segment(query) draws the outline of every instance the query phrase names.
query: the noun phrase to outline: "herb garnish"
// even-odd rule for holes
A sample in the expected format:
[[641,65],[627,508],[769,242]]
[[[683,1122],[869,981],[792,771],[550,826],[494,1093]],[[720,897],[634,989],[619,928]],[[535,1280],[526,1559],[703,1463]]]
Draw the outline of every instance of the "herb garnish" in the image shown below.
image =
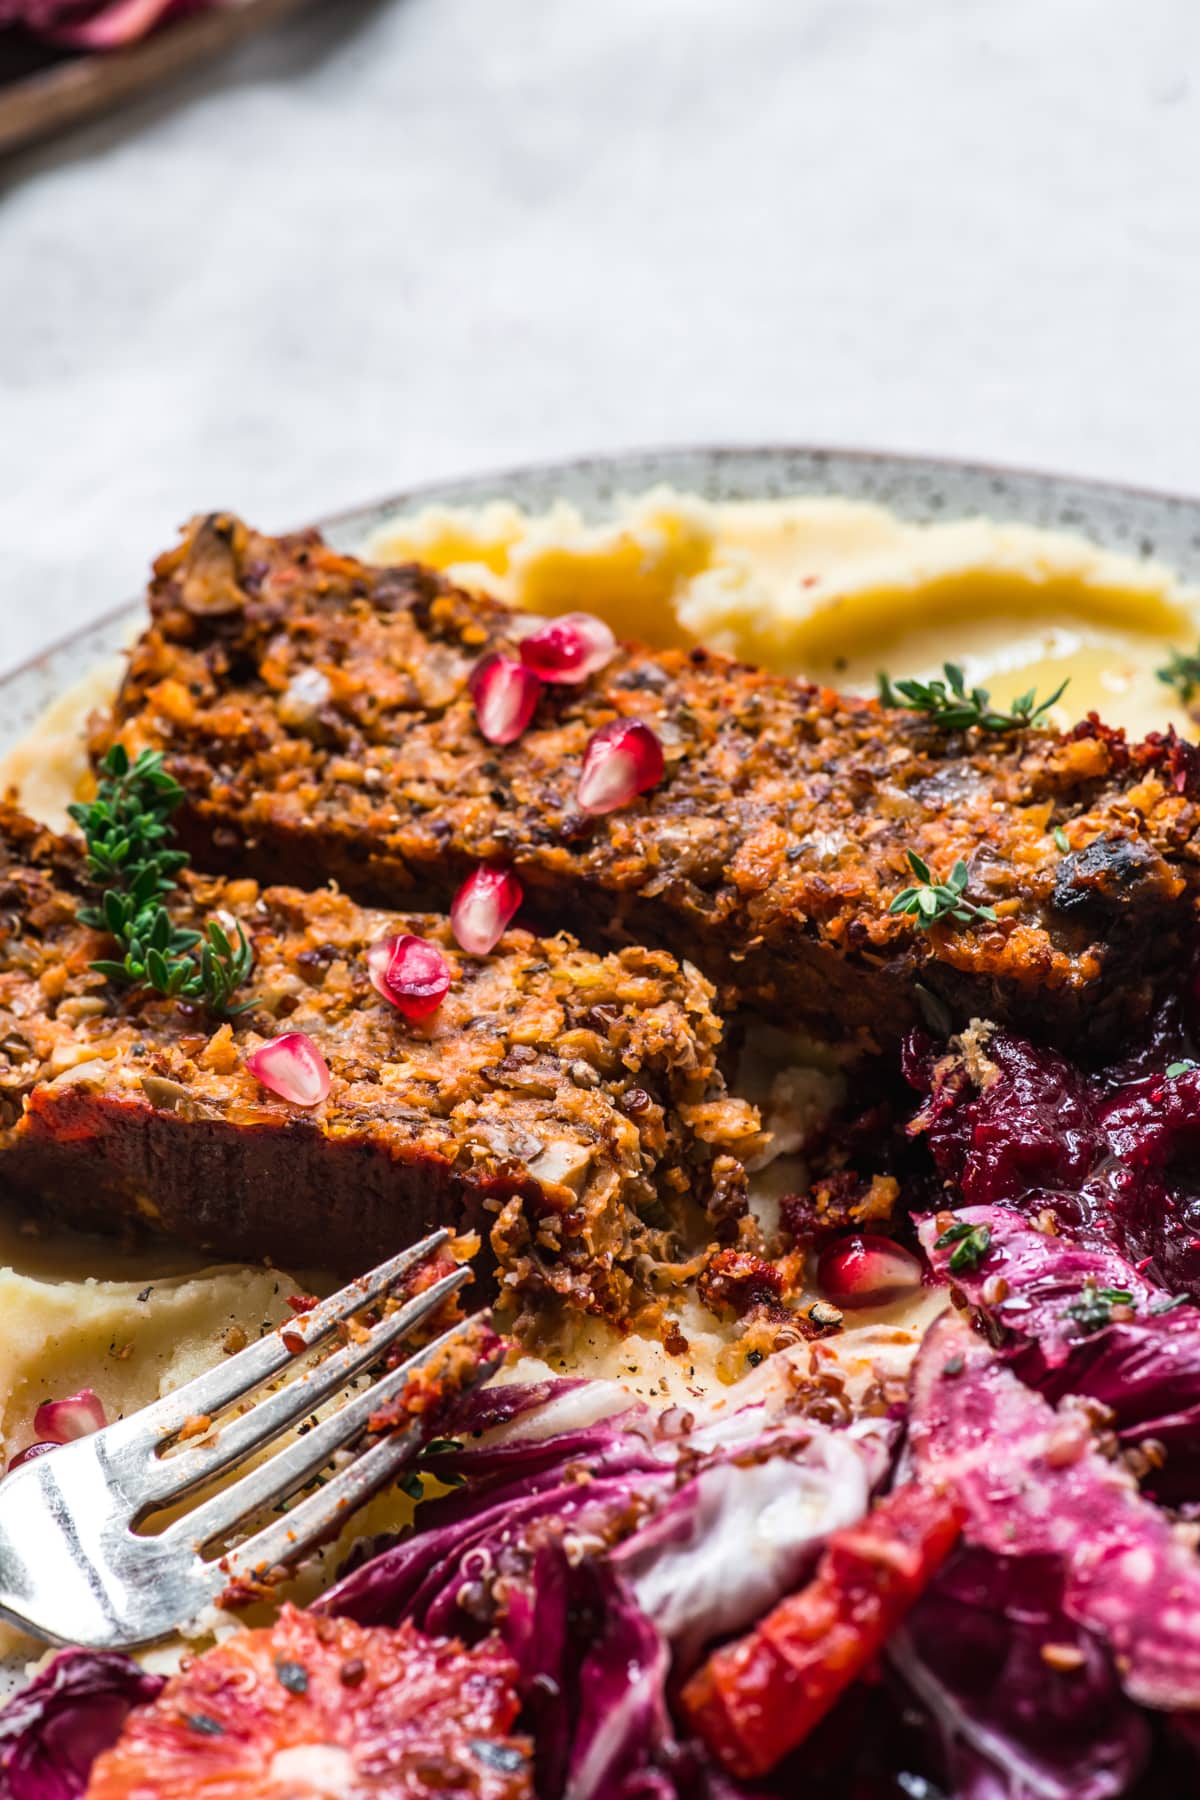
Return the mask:
[[1053,838],[1056,846],[1062,854],[1067,855],[1070,850],[1070,842],[1063,827],[1059,826],[1054,829]]
[[1176,688],[1185,704],[1189,703],[1200,684],[1200,649],[1194,652],[1187,653],[1172,649],[1167,664],[1155,671],[1158,679],[1165,684]]
[[1196,1069],[1198,1065],[1194,1060],[1185,1058],[1171,1063],[1166,1067],[1165,1074],[1167,1078],[1173,1079],[1189,1071]]
[[105,757],[95,800],[68,808],[86,838],[88,875],[103,888],[99,905],[79,909],[81,923],[113,935],[124,954],[120,960],[98,960],[90,968],[123,985],[144,984],[167,997],[201,1001],[217,1015],[242,1012],[251,1002],[230,1006],[231,995],[245,982],[253,963],[252,950],[239,924],[235,944],[220,924],[210,920],[204,933],[175,926],[163,902],[189,858],[185,852],[169,847],[174,833],[169,819],[184,797],[182,788],[164,768],[161,752],[143,750],[131,765],[124,747],[114,744]]
[[969,1221],[960,1220],[942,1232],[935,1242],[935,1248],[943,1248],[953,1244],[954,1248],[948,1260],[948,1266],[951,1272],[956,1273],[977,1268],[990,1247],[991,1235],[988,1225],[973,1226]]
[[1097,1286],[1093,1280],[1087,1280],[1082,1287],[1080,1298],[1067,1308],[1068,1314],[1087,1332],[1095,1332],[1114,1322],[1112,1308],[1119,1306],[1133,1306],[1135,1295],[1129,1290]]
[[946,883],[939,883],[934,880],[927,864],[914,852],[909,849],[906,853],[911,868],[918,878],[918,884],[904,889],[890,902],[889,913],[913,916],[921,929],[926,930],[940,922],[966,923],[974,919],[994,921],[997,915],[992,907],[976,905],[965,898],[968,873],[966,862],[957,860]]
[[444,1455],[448,1456],[462,1452],[465,1446],[461,1440],[450,1438],[434,1438],[429,1440],[418,1454],[415,1467],[405,1472],[398,1480],[397,1485],[413,1502],[420,1502],[424,1497],[425,1491],[422,1476],[427,1473],[446,1488],[465,1486],[466,1478],[460,1471],[450,1469],[443,1471],[429,1463],[429,1458]]
[[879,674],[879,697],[883,705],[922,712],[948,731],[974,728],[993,733],[1003,733],[1036,725],[1060,698],[1068,683],[1069,677],[1045,700],[1037,701],[1034,688],[1016,698],[1007,713],[990,707],[990,692],[981,686],[966,690],[964,673],[959,666],[947,662],[943,666],[945,680],[935,678],[929,682],[907,679],[893,682],[884,671]]

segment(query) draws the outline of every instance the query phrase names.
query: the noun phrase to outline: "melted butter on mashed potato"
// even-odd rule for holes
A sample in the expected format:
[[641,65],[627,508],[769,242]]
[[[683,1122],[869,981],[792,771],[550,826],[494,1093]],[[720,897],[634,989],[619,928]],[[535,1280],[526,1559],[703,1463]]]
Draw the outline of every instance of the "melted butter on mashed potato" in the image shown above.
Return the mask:
[[[915,526],[876,506],[822,498],[715,504],[660,488],[617,504],[608,523],[591,524],[565,502],[536,517],[502,501],[472,509],[427,508],[380,531],[366,549],[375,560],[425,559],[460,581],[538,613],[594,610],[620,634],[667,645],[703,642],[780,671],[870,691],[882,666],[894,676],[935,675],[949,657],[1003,702],[1035,683],[1043,693],[1069,675],[1072,687],[1052,718],[1063,726],[1092,708],[1135,732],[1189,723],[1154,673],[1170,644],[1191,644],[1197,632],[1197,602],[1164,567],[1101,550],[1081,538],[980,519]],[[287,1293],[331,1284],[258,1269],[202,1269],[166,1248],[142,1250],[135,1264],[86,1240],[0,1233],[0,1397],[0,1459],[29,1442],[38,1401],[93,1385],[112,1417],[145,1404],[224,1354],[231,1330],[253,1336],[285,1315]],[[672,1359],[655,1341],[616,1338],[596,1321],[582,1321],[547,1362],[523,1357],[518,1374],[571,1373],[615,1378],[646,1399],[666,1402],[719,1394],[743,1369],[728,1332],[692,1299],[680,1317],[690,1353]],[[827,1052],[764,1031],[750,1045],[739,1074],[742,1089],[759,1103],[776,1134],[777,1157],[754,1175],[755,1206],[769,1226],[780,1195],[803,1177],[795,1155],[804,1127],[839,1099],[843,1080]],[[66,804],[86,786],[82,721],[111,692],[120,668],[111,662],[53,705],[34,734],[0,761],[0,786],[16,785],[28,810],[61,826]],[[842,1337],[785,1353],[837,1365],[851,1383],[865,1385],[880,1364],[901,1375],[941,1297],[928,1291],[914,1303],[858,1316]],[[354,1531],[394,1530],[408,1514],[407,1501],[384,1495],[355,1522]],[[776,1357],[745,1382],[762,1381]]]
[[468,510],[430,507],[377,533],[368,548],[375,560],[426,559],[469,587],[479,585],[532,612],[596,611],[621,635],[649,639],[658,645],[704,643],[785,673],[872,693],[881,667],[896,675],[935,676],[947,657],[962,664],[971,684],[984,681],[1002,702],[1036,684],[1044,693],[1070,674],[1071,696],[1054,718],[1063,725],[1092,709],[1138,733],[1161,727],[1172,715],[1170,692],[1153,678],[1166,645],[1194,639],[1197,601],[1163,565],[1103,550],[1082,537],[979,518],[929,525],[907,523],[880,506],[831,498],[711,503],[661,487],[620,503],[607,523],[590,524],[565,501],[534,517],[503,501]]

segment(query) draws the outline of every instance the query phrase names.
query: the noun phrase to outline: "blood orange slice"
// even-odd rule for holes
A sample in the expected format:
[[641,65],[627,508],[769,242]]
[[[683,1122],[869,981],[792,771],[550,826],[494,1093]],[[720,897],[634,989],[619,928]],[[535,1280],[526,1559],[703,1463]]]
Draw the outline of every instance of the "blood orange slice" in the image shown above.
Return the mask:
[[131,1713],[119,1741],[94,1764],[85,1800],[307,1800],[440,1800],[469,1795],[475,1800],[532,1800],[530,1742],[511,1735],[518,1709],[513,1666],[501,1646],[489,1640],[470,1650],[453,1640],[427,1638],[412,1628],[363,1628],[346,1619],[319,1618],[287,1606],[273,1628],[246,1631],[196,1659],[187,1670],[172,1678],[154,1703]]
[[682,1693],[682,1709],[724,1769],[743,1779],[765,1775],[826,1716],[843,1692],[863,1673],[957,1542],[964,1517],[954,1498],[914,1481],[887,1494],[860,1523],[832,1533],[812,1580],[782,1600],[744,1636],[717,1649],[687,1682]]

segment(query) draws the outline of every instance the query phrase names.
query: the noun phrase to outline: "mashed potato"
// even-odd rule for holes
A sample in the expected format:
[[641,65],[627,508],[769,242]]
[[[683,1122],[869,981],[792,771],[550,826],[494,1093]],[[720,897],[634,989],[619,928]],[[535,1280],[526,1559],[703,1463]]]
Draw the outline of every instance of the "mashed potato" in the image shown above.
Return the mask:
[[[928,526],[908,525],[881,508],[832,498],[716,504],[660,489],[617,505],[609,523],[591,524],[565,502],[536,518],[503,501],[470,510],[427,509],[393,523],[366,548],[377,561],[418,558],[532,611],[593,610],[619,632],[663,645],[705,642],[781,671],[872,690],[880,666],[895,676],[935,674],[949,657],[1005,700],[1035,683],[1043,692],[1070,676],[1069,696],[1054,716],[1062,724],[1092,708],[1135,731],[1191,724],[1154,672],[1171,643],[1192,643],[1197,631],[1197,600],[1162,566],[1105,552],[1081,538],[979,519]],[[111,1417],[145,1403],[224,1353],[222,1347],[279,1320],[295,1282],[275,1271],[196,1268],[166,1250],[143,1252],[139,1267],[104,1273],[94,1244],[9,1235],[0,1241],[0,1456],[29,1441],[38,1401],[88,1384],[100,1391]],[[526,1358],[521,1373],[582,1373],[616,1377],[647,1399],[680,1400],[720,1390],[743,1366],[730,1356],[729,1333],[694,1302],[682,1323],[691,1348],[687,1359],[670,1358],[656,1342],[615,1338],[596,1322],[584,1321],[550,1366]],[[748,1047],[739,1080],[775,1129],[777,1159],[756,1173],[756,1204],[768,1224],[779,1195],[803,1177],[793,1155],[806,1125],[835,1103],[843,1088],[834,1060],[817,1049],[764,1031]],[[60,699],[31,738],[0,762],[0,785],[16,784],[28,809],[55,824],[87,778],[80,737],[83,718],[110,691],[118,671],[112,664]],[[881,1358],[902,1369],[940,1299],[926,1294],[915,1306],[890,1308],[819,1350],[863,1381]],[[390,1495],[375,1503],[360,1529],[395,1528],[407,1507]]]
[[1060,722],[1093,709],[1139,733],[1185,718],[1153,674],[1170,642],[1190,642],[1196,633],[1197,599],[1162,565],[1106,551],[1080,537],[979,518],[933,525],[911,525],[877,505],[826,498],[710,503],[662,487],[618,505],[610,522],[590,525],[566,502],[537,517],[500,501],[469,511],[430,507],[379,532],[368,549],[377,560],[419,558],[533,611],[593,610],[608,619],[618,633],[666,644],[702,642],[772,668],[837,685],[873,691],[880,667],[900,676],[936,674],[947,657],[963,665],[971,683],[984,681],[1003,702],[1033,684],[1047,692],[1069,674],[1072,685]]

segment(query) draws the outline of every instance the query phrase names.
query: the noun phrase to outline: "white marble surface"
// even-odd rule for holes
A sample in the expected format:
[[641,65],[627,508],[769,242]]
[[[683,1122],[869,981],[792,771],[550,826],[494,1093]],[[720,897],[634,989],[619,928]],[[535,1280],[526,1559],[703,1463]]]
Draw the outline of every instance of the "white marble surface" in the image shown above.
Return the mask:
[[328,0],[316,13],[110,122],[0,168],[0,667],[137,588],[149,556],[189,512],[221,503],[277,528],[414,481],[549,455],[670,441],[792,439],[958,453],[1200,490],[1200,8],[1185,0],[769,0]]

